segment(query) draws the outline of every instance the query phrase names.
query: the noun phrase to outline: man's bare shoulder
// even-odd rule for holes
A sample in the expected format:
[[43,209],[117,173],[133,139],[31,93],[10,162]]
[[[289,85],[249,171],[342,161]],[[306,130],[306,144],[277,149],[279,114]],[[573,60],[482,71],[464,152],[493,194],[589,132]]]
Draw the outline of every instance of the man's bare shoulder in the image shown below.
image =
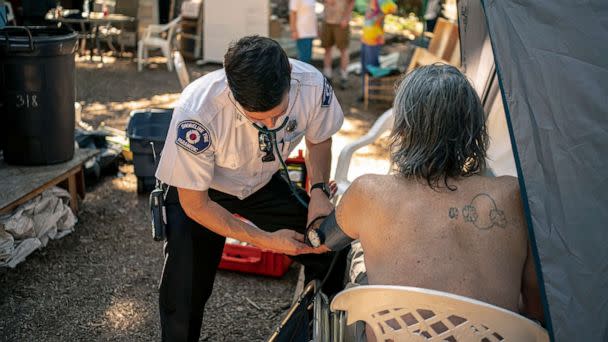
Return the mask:
[[375,195],[380,196],[387,193],[388,190],[393,189],[397,186],[405,186],[408,182],[400,177],[392,175],[365,174],[355,179],[348,190],[360,195],[375,196]]
[[395,184],[400,181],[393,176],[385,175],[366,174],[355,179],[341,199],[336,210],[336,214],[338,222],[345,232],[351,237],[358,238],[364,227],[377,226],[378,222],[387,216],[383,214],[387,208],[393,208],[394,195],[389,192],[395,191]]
[[366,174],[355,179],[349,187],[341,199],[342,207],[347,208],[349,210],[357,212],[360,208],[365,207],[369,208],[372,206],[380,205],[386,197],[387,190],[394,186],[396,181],[392,176],[388,175]]
[[520,191],[519,182],[517,178],[512,176],[500,176],[498,177],[484,177],[491,185],[489,186],[495,193],[500,194],[502,198],[513,200],[520,200]]

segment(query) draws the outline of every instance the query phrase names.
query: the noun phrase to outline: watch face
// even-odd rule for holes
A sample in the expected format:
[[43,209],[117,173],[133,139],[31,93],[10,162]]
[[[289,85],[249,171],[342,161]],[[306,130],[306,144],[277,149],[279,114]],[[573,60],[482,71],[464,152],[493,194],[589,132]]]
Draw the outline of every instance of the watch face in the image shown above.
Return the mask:
[[317,229],[309,229],[307,232],[307,238],[311,246],[316,248],[321,246],[321,243],[320,238],[316,230]]

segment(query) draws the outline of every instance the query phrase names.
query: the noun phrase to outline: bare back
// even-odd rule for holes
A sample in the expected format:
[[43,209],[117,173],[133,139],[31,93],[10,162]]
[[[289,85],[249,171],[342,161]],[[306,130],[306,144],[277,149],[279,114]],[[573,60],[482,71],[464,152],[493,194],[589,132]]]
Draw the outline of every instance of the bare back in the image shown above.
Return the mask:
[[339,223],[345,226],[347,232],[355,230],[362,244],[370,284],[403,285],[434,289],[453,293],[481,300],[517,312],[523,272],[527,254],[527,233],[521,205],[517,180],[512,177],[491,178],[476,176],[448,181],[458,189],[454,191],[446,189],[433,190],[424,182],[411,181],[396,175],[386,176],[368,175],[357,179],[353,185],[353,192],[345,195],[343,208],[338,210]]

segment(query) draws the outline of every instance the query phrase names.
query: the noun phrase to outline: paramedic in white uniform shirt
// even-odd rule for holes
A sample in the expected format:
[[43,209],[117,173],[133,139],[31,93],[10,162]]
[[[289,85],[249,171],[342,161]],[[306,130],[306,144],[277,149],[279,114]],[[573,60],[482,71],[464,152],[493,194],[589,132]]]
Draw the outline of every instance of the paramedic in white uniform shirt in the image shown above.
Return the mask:
[[[226,236],[263,248],[287,254],[305,265],[306,280],[323,279],[334,255],[309,248],[304,242],[303,234],[308,222],[319,216],[329,214],[333,208],[328,198],[327,187],[330,171],[332,135],[340,129],[343,121],[343,113],[328,81],[313,66],[288,58],[277,42],[267,38],[249,35],[229,47],[224,59],[224,68],[201,77],[184,90],[175,109],[156,175],[163,182],[170,186],[166,196],[167,238],[165,245],[165,263],[161,280],[159,302],[163,341],[198,341],[202,324],[205,303],[211,294],[217,267],[221,257]],[[286,180],[280,174],[279,154],[284,160],[303,138],[307,147],[306,165],[312,186],[310,195],[299,188],[301,198],[309,203],[308,209],[294,196]],[[325,292],[331,294],[340,290],[346,252],[341,252],[324,288]],[[270,135],[254,127],[254,123],[267,129],[282,128],[275,133],[278,152],[270,140]],[[253,222],[259,229],[236,219],[232,214],[238,214]]]

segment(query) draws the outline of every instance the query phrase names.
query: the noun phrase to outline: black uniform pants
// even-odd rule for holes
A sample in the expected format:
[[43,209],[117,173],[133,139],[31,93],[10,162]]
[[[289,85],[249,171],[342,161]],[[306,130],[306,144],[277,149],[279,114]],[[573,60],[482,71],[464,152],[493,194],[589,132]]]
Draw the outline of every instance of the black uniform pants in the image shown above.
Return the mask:
[[[179,203],[176,189],[171,187],[166,197],[167,229],[167,239],[164,246],[165,262],[160,285],[159,304],[163,341],[198,341],[203,319],[204,307],[211,294],[217,268],[221,259],[225,238],[205,228],[188,217]],[[208,193],[211,199],[232,213],[238,214],[248,219],[262,229],[273,232],[280,229],[289,228],[304,234],[307,222],[307,209],[297,201],[283,178],[277,172],[269,183],[255,193],[242,200],[234,196],[210,189]],[[324,278],[333,257],[333,252],[320,255],[301,255],[292,258],[305,265],[306,281]],[[341,251],[334,268],[323,289],[327,295],[336,294],[341,288],[344,275],[346,251]],[[301,189],[301,197],[308,200],[307,194]]]

